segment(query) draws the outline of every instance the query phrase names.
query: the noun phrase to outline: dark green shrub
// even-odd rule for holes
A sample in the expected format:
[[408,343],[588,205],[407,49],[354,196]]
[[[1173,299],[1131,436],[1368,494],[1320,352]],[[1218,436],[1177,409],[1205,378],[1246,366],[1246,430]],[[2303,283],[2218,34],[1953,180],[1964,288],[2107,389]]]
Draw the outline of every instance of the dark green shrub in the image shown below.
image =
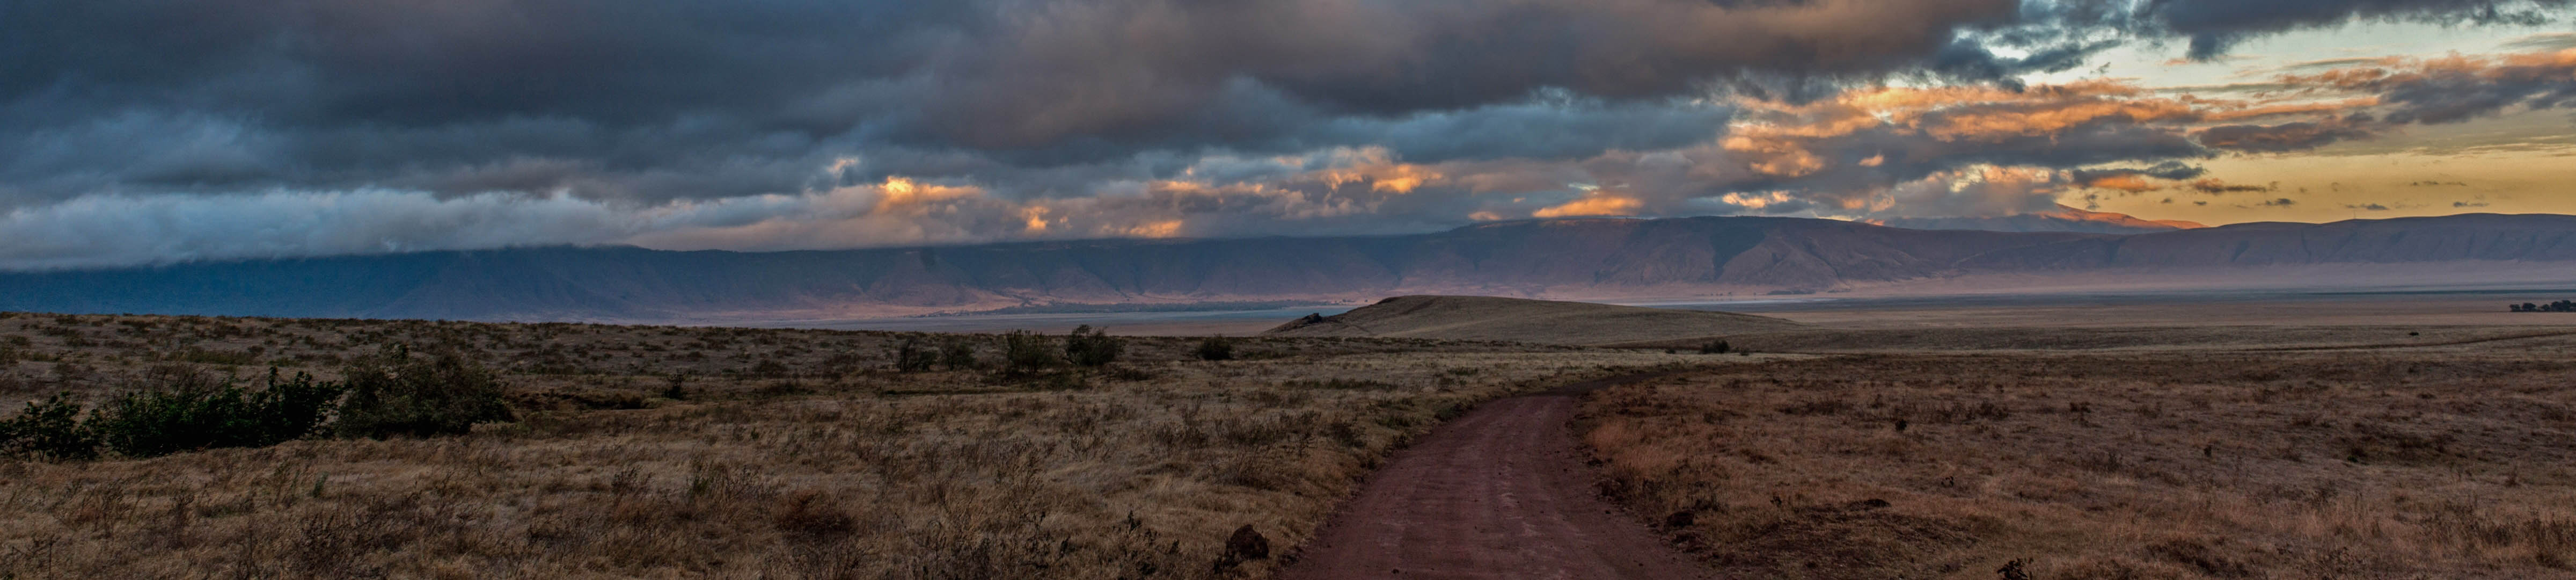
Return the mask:
[[667,384],[660,396],[673,400],[683,400],[687,399],[686,383],[689,377],[686,372],[676,372],[666,376]]
[[941,364],[951,370],[965,370],[978,368],[982,365],[976,358],[974,346],[962,340],[952,338],[942,345],[940,355]]
[[898,345],[895,360],[896,371],[908,373],[929,371],[936,365],[938,353],[924,347],[917,339],[907,338]]
[[250,391],[229,380],[218,380],[197,370],[165,366],[147,375],[145,389],[122,394],[94,411],[84,427],[109,449],[128,457],[150,457],[209,448],[268,446],[313,434],[328,416],[340,394],[339,384],[319,382],[302,372],[286,381],[272,369],[262,390]]
[[1721,340],[1703,343],[1699,350],[1700,354],[1724,354],[1732,351],[1731,346],[1727,341]]
[[344,373],[348,397],[343,403],[336,429],[343,436],[381,438],[393,436],[423,437],[469,433],[473,424],[512,421],[516,417],[504,403],[502,386],[492,371],[453,355],[415,359],[398,347],[387,354],[348,368]]
[[1052,367],[1059,363],[1060,359],[1045,337],[1025,331],[1013,331],[1003,336],[1005,370],[1014,373],[1024,373],[1037,371]]
[[1104,330],[1091,328],[1087,325],[1080,325],[1067,336],[1064,348],[1067,360],[1079,366],[1097,367],[1116,361],[1123,351],[1123,340],[1106,335]]
[[81,409],[68,393],[58,393],[44,400],[29,402],[17,416],[0,423],[0,455],[21,457],[38,456],[59,460],[78,460],[94,458],[98,454],[96,438],[79,419]]
[[1217,361],[1232,360],[1234,356],[1232,341],[1221,335],[1208,337],[1202,340],[1195,350],[1196,356],[1202,360]]

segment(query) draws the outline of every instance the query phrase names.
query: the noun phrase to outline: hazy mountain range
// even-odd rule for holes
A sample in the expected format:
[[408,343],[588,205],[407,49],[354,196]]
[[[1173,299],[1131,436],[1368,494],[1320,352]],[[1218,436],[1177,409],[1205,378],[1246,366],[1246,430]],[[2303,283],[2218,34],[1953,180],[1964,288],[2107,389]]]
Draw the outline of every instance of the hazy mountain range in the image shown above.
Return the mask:
[[1932,230],[1968,230],[2026,232],[2073,232],[2123,234],[2148,233],[2209,227],[2195,222],[2176,220],[2148,220],[2120,213],[2089,211],[2059,204],[2054,210],[1999,217],[1974,217],[1897,218],[1869,221],[1874,224],[1895,227]]
[[2472,215],[2317,223],[2258,223],[2131,234],[1919,230],[1824,219],[1745,217],[1548,220],[1483,224],[1434,233],[1401,236],[1055,242],[946,247],[754,253],[558,247],[182,264],[118,269],[0,273],[0,310],[328,317],[703,322],[864,317],[981,310],[1033,304],[1307,300],[1372,301],[1389,295],[1433,293],[1565,298],[1678,297],[1851,291],[1975,291],[2077,285],[2115,278],[2130,286],[2365,285],[2421,280],[2442,283],[2506,276],[2576,279],[2576,215]]

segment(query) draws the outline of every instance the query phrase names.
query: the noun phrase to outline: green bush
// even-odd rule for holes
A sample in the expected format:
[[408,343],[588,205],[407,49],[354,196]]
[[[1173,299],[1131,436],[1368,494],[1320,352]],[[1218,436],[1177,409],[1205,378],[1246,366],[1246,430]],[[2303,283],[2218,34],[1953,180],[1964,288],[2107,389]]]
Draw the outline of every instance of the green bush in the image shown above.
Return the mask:
[[58,393],[44,400],[29,402],[20,414],[6,421],[0,421],[0,455],[19,457],[39,456],[59,460],[78,460],[94,458],[98,454],[96,437],[80,421],[80,407],[68,393]]
[[386,354],[347,368],[344,379],[349,396],[342,404],[336,430],[343,436],[379,438],[394,436],[426,437],[469,433],[473,424],[511,421],[516,418],[504,402],[502,385],[490,370],[451,354],[428,358],[413,358],[404,350],[396,347]]
[[1727,341],[1721,340],[1703,343],[1699,350],[1700,354],[1724,354],[1732,351],[1731,346]]
[[1059,363],[1060,359],[1045,337],[1025,331],[1014,331],[1004,335],[1004,361],[1007,371],[1015,373],[1024,373],[1037,371],[1052,367]]
[[86,427],[109,449],[128,457],[151,457],[208,448],[268,446],[310,435],[325,420],[340,392],[338,384],[317,382],[309,375],[299,373],[293,380],[282,380],[273,369],[261,390],[250,391],[229,380],[219,380],[194,369],[164,367],[149,374],[146,389],[123,394],[101,406],[90,418]]
[[1232,360],[1234,357],[1232,341],[1220,335],[1203,339],[1195,349],[1196,356],[1202,360],[1217,361]]
[[896,371],[908,373],[929,371],[936,365],[938,354],[923,346],[917,339],[907,338],[898,346],[895,358]]
[[1096,367],[1105,365],[1117,360],[1123,350],[1123,340],[1106,335],[1104,330],[1093,328],[1082,324],[1072,331],[1066,339],[1064,347],[1067,360],[1077,365],[1088,367]]
[[978,368],[982,365],[976,358],[974,346],[962,340],[952,338],[942,345],[940,355],[941,364],[951,370],[965,370]]

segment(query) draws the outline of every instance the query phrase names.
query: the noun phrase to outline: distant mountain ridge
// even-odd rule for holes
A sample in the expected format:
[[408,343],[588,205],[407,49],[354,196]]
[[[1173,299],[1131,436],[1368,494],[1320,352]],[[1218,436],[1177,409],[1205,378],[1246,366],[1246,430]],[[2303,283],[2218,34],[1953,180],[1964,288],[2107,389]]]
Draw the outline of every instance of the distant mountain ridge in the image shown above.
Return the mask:
[[2576,216],[2473,214],[2313,224],[2262,223],[2125,235],[2058,232],[1930,231],[1822,219],[1747,217],[1547,220],[1485,224],[1420,235],[1350,237],[1040,242],[948,247],[752,253],[561,247],[200,263],[120,269],[0,273],[0,310],[278,316],[651,322],[714,322],[867,317],[984,310],[1026,305],[1295,300],[1371,301],[1400,294],[1446,294],[1589,299],[1805,293],[1949,283],[1986,276],[2064,277],[2155,268],[2252,279],[2278,275],[2279,267],[2459,263],[2576,273]]
[[1264,332],[1264,336],[1323,336],[1424,338],[1456,340],[1492,340],[1581,345],[1600,345],[1700,338],[1755,332],[1794,330],[1807,326],[1783,319],[1735,313],[1475,296],[1398,296],[1332,316],[1310,315]]
[[2122,234],[2149,233],[2210,227],[2200,223],[2180,220],[2148,220],[2120,213],[2083,210],[2061,204],[2049,211],[1998,217],[1965,218],[1961,217],[1905,218],[1872,220],[1868,223],[1893,227],[1934,230],[1970,230],[2020,232],[2068,232]]

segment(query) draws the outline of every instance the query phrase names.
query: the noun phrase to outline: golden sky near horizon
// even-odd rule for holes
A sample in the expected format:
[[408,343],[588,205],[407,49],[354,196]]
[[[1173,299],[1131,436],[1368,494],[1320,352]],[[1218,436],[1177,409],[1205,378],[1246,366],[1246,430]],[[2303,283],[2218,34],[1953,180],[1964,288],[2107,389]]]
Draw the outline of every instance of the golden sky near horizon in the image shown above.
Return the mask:
[[[2216,224],[2268,221],[2327,222],[2340,220],[2480,213],[2576,213],[2576,108],[2512,110],[2459,123],[2403,126],[2368,139],[2344,141],[2304,151],[2232,154],[2200,162],[2210,175],[2233,183],[2273,186],[2275,191],[2212,195],[2181,188],[2127,195],[2093,191],[2095,208],[2153,219],[2174,219]],[[2330,29],[2294,32],[2249,42],[2233,55],[2207,63],[2161,57],[2159,51],[2118,49],[2106,55],[2103,68],[2058,75],[2034,75],[2034,81],[2067,81],[2090,75],[2121,77],[2179,94],[2222,96],[2232,91],[2210,89],[2265,82],[2280,74],[2387,57],[2439,58],[2445,56],[2543,52],[2576,48],[2576,33],[2563,26],[2446,27],[2415,24],[2362,23]],[[2086,206],[2085,192],[2070,192],[2060,198],[2069,205]],[[2263,204],[2281,199],[2293,199],[2292,205]]]

